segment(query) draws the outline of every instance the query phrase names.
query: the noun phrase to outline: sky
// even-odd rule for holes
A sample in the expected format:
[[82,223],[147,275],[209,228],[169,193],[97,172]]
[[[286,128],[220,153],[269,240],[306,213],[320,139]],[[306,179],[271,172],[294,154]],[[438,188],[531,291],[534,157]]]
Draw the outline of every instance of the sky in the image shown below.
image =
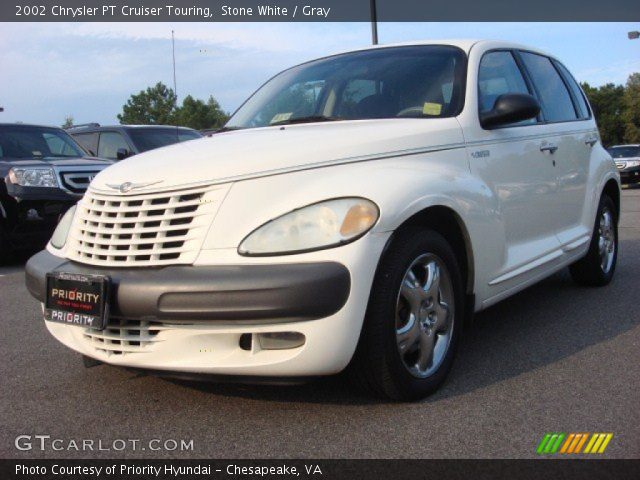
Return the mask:
[[[161,81],[172,87],[171,30],[175,29],[177,85],[179,99],[189,94],[205,100],[212,94],[226,111],[233,112],[252,92],[273,75],[290,66],[321,56],[368,45],[371,39],[369,22],[356,23],[20,23],[0,23],[0,104],[5,110],[0,116],[0,121],[61,125],[70,114],[76,123],[98,122],[104,125],[118,123],[116,117],[129,96]],[[632,23],[380,23],[379,40],[382,44],[414,40],[458,38],[484,38],[514,41],[541,48],[563,60],[579,81],[586,81],[595,86],[611,82],[618,84],[624,83],[631,72],[640,72],[640,40],[627,40],[627,31],[640,29],[640,25]]]

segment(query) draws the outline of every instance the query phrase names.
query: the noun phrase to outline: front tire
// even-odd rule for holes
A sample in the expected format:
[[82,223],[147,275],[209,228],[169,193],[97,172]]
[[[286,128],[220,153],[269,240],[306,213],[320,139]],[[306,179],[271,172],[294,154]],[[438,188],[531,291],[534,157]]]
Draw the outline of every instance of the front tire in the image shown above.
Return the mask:
[[367,390],[379,396],[399,400],[416,400],[433,393],[444,381],[452,365],[464,317],[464,293],[460,271],[454,251],[444,237],[434,231],[412,227],[399,232],[380,262],[375,276],[365,319],[357,349],[349,368],[353,378]]
[[618,251],[618,234],[616,209],[613,201],[608,195],[604,194],[601,199],[599,204],[595,223],[589,248],[586,256],[570,266],[570,272],[574,281],[579,284],[589,286],[605,286],[611,282],[616,268]]

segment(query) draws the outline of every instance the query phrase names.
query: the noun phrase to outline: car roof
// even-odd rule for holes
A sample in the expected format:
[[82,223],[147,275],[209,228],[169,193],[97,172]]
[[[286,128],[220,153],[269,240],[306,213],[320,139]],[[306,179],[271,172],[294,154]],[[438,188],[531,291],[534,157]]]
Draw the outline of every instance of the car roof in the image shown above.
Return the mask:
[[61,127],[52,125],[46,125],[26,123],[14,122],[2,122],[4,123],[0,123],[0,127],[9,126],[19,127],[36,128],[45,128],[52,129],[63,130]]
[[487,39],[466,39],[462,38],[458,39],[417,40],[388,44],[364,46],[360,48],[353,49],[336,53],[341,54],[367,50],[381,49],[405,46],[437,45],[458,47],[468,54],[474,46],[481,46],[493,49],[517,49],[530,51],[547,56],[553,57],[553,55],[534,47],[529,46],[513,42]]

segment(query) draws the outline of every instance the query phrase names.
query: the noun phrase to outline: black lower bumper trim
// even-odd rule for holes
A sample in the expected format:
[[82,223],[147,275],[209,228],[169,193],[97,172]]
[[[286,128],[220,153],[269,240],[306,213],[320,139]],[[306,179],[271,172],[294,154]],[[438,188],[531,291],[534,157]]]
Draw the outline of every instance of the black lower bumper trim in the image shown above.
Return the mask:
[[160,268],[105,269],[76,263],[54,256],[45,250],[31,257],[25,268],[27,289],[37,299],[43,303],[46,292],[46,274],[53,271],[105,275],[110,276],[112,284],[110,303],[110,311],[113,316],[135,319],[153,319],[179,321],[230,321],[247,324],[264,323],[282,323],[317,319],[331,315],[341,309],[347,301],[350,291],[350,273],[344,265],[334,262],[258,265],[212,266],[172,266]]

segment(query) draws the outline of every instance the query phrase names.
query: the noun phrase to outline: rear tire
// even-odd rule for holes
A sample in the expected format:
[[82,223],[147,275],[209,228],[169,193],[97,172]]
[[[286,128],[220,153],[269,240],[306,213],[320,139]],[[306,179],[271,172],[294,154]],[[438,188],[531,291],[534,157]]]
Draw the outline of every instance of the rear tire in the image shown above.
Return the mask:
[[613,277],[616,267],[618,251],[618,230],[617,226],[618,220],[614,201],[604,193],[599,204],[589,249],[586,256],[570,266],[570,272],[573,279],[577,284],[588,286],[604,286],[610,283]]
[[6,238],[3,224],[0,221],[0,266],[7,262],[10,257],[11,252],[9,244]]
[[465,303],[462,279],[455,253],[445,238],[436,232],[422,228],[412,227],[399,232],[380,262],[374,279],[366,315],[356,352],[348,369],[355,382],[377,396],[403,401],[420,399],[434,392],[444,381],[452,365],[463,324]]

